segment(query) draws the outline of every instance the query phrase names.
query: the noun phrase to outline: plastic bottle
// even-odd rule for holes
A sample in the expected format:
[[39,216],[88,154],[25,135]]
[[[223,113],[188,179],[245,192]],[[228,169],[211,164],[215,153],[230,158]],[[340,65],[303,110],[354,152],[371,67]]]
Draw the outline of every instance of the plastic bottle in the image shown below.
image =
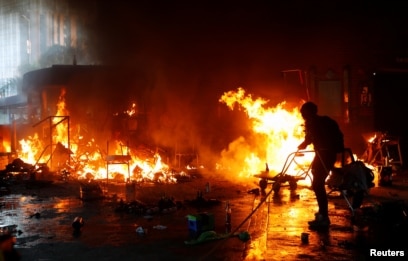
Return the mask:
[[230,233],[231,231],[231,209],[229,201],[227,201],[226,204],[226,218],[225,225],[226,233]]

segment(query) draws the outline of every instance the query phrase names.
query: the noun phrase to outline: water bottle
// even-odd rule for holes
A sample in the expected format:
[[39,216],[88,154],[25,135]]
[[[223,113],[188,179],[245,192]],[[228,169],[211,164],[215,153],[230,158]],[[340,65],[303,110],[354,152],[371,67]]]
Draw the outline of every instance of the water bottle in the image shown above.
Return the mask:
[[226,204],[226,218],[225,225],[226,233],[231,233],[231,209],[229,201],[227,201]]

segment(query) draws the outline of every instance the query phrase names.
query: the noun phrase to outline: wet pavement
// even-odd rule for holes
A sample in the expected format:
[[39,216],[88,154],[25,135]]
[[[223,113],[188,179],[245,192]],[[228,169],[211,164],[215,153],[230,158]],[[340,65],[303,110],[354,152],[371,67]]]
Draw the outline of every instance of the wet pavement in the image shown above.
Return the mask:
[[[139,184],[131,192],[124,184],[100,183],[105,195],[103,199],[84,200],[80,198],[80,184],[76,182],[54,182],[30,187],[23,182],[11,186],[11,192],[0,197],[0,227],[13,233],[17,239],[16,247],[24,260],[228,260],[368,260],[370,249],[408,252],[406,241],[407,221],[404,207],[408,198],[408,174],[395,175],[392,186],[385,187],[377,186],[371,189],[370,196],[365,198],[362,208],[355,216],[357,223],[352,223],[351,211],[343,198],[334,192],[329,199],[330,229],[317,232],[308,228],[307,221],[313,219],[317,208],[314,196],[308,185],[299,183],[295,191],[283,186],[277,194],[266,189],[267,195],[256,195],[257,179],[243,183],[234,183],[219,176],[204,176],[176,184]],[[188,217],[199,213],[213,217],[213,225],[208,225],[215,233],[205,239],[193,237]],[[225,204],[229,200],[232,210],[232,236],[225,236]],[[120,198],[131,203],[134,199],[142,208],[120,208]],[[83,217],[84,225],[79,232],[73,229],[72,223],[77,216]],[[164,198],[169,198],[175,205],[158,209],[159,202]],[[248,232],[251,238],[241,238],[244,232]],[[202,198],[197,200],[197,191],[202,191]],[[211,189],[206,188],[207,182],[211,183]],[[302,233],[306,233],[307,238],[301,238]]]
[[[329,212],[331,224],[329,229],[320,231],[312,230],[307,226],[307,221],[314,219],[314,214],[317,210],[316,202],[309,188],[300,186],[294,192],[288,189],[280,190],[278,194],[272,192],[262,208],[257,213],[261,221],[255,229],[261,236],[251,242],[245,260],[363,260],[370,259],[370,249],[382,250],[401,251],[408,254],[408,246],[405,238],[408,231],[408,224],[406,203],[408,198],[408,180],[406,174],[395,178],[392,186],[386,187],[377,186],[371,189],[369,196],[365,198],[361,209],[353,215],[345,199],[337,191],[329,195]],[[307,239],[302,240],[302,233],[307,234]]]

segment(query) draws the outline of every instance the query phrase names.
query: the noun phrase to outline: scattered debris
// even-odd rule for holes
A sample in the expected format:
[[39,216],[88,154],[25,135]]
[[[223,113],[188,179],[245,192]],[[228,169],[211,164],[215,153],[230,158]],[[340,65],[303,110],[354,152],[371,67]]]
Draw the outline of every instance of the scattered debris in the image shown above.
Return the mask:
[[147,235],[148,231],[147,228],[142,228],[144,227],[140,226],[136,228],[136,233],[141,236]]
[[215,206],[220,204],[221,202],[220,200],[214,199],[206,199],[202,196],[202,192],[200,191],[197,192],[197,196],[194,200],[188,201],[188,200],[185,202],[191,206],[198,208],[206,208]]
[[41,214],[38,212],[35,213],[30,215],[30,218],[33,218],[34,217],[38,219],[41,217]]
[[76,218],[75,216],[74,222],[73,220],[72,226],[74,230],[81,230],[81,229],[84,225],[84,221],[82,217],[78,216]]
[[167,229],[167,227],[162,225],[155,225],[157,226],[153,226],[153,228],[159,230],[163,230]]
[[148,207],[144,204],[140,202],[135,200],[127,203],[128,202],[123,201],[121,198],[118,204],[115,208],[115,211],[118,212],[122,212],[131,213],[139,215],[145,214],[147,211]]
[[174,201],[174,198],[172,197],[163,196],[159,201],[158,204],[159,210],[162,212],[169,212],[171,210],[176,210],[176,205]]
[[153,216],[149,215],[146,215],[142,217],[146,219],[149,221],[153,220]]
[[83,200],[96,200],[103,199],[104,197],[103,192],[98,182],[90,182],[88,183],[81,183],[80,188],[80,199]]

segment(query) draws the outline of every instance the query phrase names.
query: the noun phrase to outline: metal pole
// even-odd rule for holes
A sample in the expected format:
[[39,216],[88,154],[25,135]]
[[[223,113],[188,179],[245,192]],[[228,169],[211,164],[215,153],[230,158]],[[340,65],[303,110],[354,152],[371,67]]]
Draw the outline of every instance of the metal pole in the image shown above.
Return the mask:
[[52,160],[53,156],[53,143],[52,130],[53,128],[52,123],[52,119],[50,116],[49,121],[49,127],[50,143],[50,168],[53,169],[53,164]]
[[[67,116],[68,123],[67,136],[68,141],[67,142],[68,147],[69,151],[70,152],[71,152],[70,141],[70,118],[71,117]],[[71,154],[70,156],[69,154],[68,161],[69,166],[70,164]]]

